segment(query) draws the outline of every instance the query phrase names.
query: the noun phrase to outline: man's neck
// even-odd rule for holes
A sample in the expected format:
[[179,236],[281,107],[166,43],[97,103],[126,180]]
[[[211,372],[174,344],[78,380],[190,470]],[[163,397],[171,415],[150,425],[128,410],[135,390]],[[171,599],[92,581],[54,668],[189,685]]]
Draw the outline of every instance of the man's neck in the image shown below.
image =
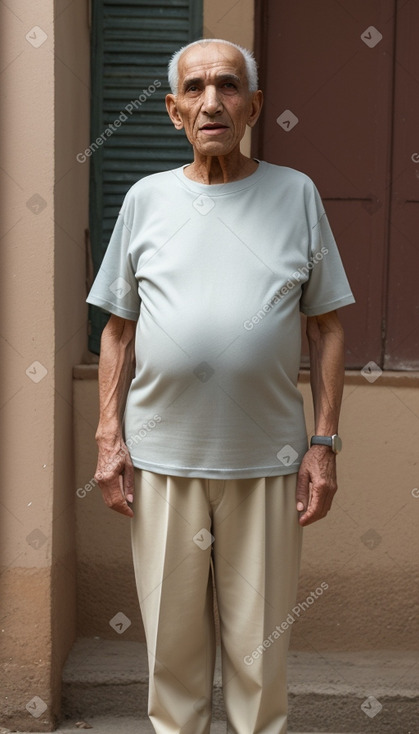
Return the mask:
[[184,168],[184,175],[194,181],[209,185],[227,183],[240,180],[249,176],[257,169],[258,163],[254,160],[243,155],[238,151],[225,156],[200,156],[195,153],[195,155],[193,163]]

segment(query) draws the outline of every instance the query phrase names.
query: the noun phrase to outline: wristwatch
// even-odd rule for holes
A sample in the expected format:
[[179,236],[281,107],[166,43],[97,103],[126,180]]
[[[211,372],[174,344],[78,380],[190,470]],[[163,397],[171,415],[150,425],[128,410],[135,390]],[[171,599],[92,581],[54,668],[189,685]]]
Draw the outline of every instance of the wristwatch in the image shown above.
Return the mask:
[[324,445],[330,447],[335,454],[339,453],[342,449],[342,440],[338,434],[334,434],[331,436],[320,436],[316,435],[312,437],[310,442],[310,446],[317,445]]

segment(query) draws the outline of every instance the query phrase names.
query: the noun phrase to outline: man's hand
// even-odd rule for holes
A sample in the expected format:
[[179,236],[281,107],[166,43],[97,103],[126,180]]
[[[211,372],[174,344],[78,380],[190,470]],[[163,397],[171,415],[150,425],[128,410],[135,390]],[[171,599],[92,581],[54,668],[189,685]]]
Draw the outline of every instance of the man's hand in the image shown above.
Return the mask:
[[122,439],[98,439],[98,460],[95,478],[102,492],[103,499],[108,507],[131,518],[134,514],[128,503],[133,503],[134,485],[134,470],[128,450]]
[[296,496],[300,525],[306,526],[326,516],[331,506],[334,495],[337,489],[336,472],[336,456],[329,447],[319,446],[312,446],[304,456],[298,474]]

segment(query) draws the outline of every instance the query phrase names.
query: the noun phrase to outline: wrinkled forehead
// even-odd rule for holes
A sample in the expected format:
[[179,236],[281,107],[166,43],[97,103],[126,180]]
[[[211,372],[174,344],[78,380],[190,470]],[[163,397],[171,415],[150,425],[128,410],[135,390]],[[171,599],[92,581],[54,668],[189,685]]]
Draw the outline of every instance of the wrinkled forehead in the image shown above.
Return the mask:
[[246,66],[243,56],[239,50],[227,44],[217,43],[207,43],[203,42],[195,45],[184,52],[180,57],[178,66],[179,82],[179,88],[181,88],[184,79],[200,77],[205,78],[209,78],[214,74],[220,74],[227,73],[234,74],[240,78],[244,83],[247,79]]

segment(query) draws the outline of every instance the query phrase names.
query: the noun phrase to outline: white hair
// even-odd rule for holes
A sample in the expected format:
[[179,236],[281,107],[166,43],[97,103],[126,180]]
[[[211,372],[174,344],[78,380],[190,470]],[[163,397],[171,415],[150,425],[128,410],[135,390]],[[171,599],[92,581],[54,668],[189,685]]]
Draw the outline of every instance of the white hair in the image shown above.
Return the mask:
[[181,56],[185,51],[194,46],[199,44],[218,43],[226,44],[235,48],[241,53],[244,59],[246,69],[249,92],[255,92],[258,88],[258,76],[256,60],[253,55],[249,50],[244,48],[239,45],[223,39],[200,39],[182,47],[172,55],[168,65],[168,77],[169,83],[172,93],[176,95],[178,92],[178,63]]

